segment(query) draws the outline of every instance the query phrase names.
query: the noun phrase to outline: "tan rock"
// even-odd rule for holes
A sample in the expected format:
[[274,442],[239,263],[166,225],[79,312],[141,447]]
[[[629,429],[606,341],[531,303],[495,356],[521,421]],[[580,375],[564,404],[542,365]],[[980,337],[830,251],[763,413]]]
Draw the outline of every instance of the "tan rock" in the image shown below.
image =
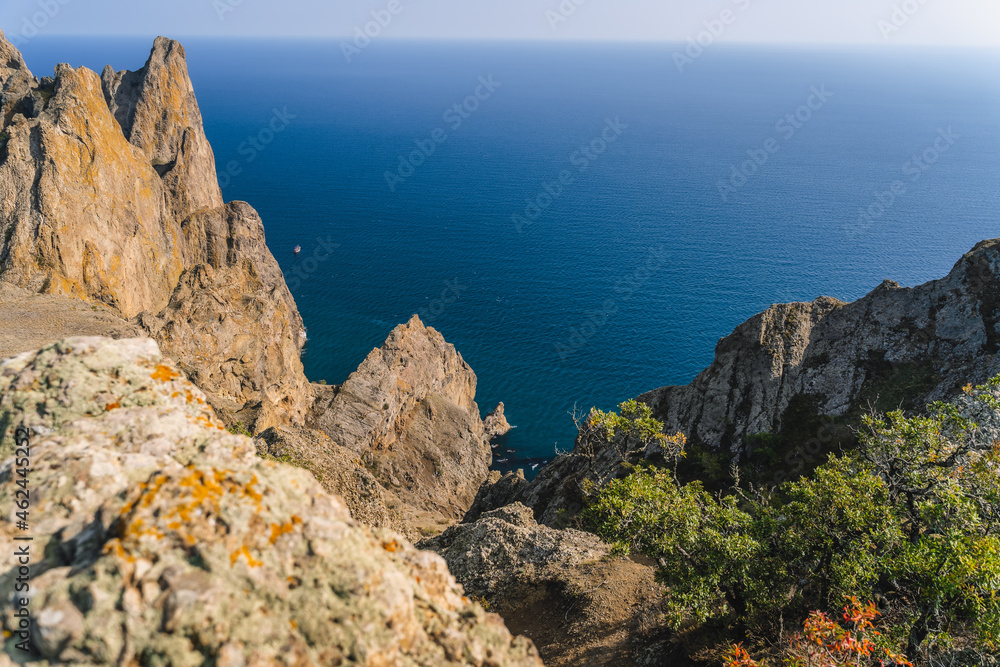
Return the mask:
[[259,431],[276,424],[301,422],[312,399],[300,360],[304,326],[279,268],[265,244],[263,226],[255,211],[244,203],[223,204],[214,164],[180,44],[158,37],[146,65],[136,73],[105,70],[103,81],[91,70],[59,65],[54,79],[34,80],[16,49],[0,37],[0,77],[6,144],[0,151],[0,280],[37,292],[67,295],[112,307],[125,319],[135,318],[194,377],[229,424],[239,421]]
[[424,326],[415,315],[409,322],[394,329],[381,347],[373,351],[340,387],[322,392],[314,406],[310,425],[327,433],[335,444],[357,454],[382,485],[404,503],[410,511],[408,523],[429,530],[459,520],[470,507],[481,483],[486,479],[492,456],[478,407],[474,400],[477,380],[474,372],[438,331]]

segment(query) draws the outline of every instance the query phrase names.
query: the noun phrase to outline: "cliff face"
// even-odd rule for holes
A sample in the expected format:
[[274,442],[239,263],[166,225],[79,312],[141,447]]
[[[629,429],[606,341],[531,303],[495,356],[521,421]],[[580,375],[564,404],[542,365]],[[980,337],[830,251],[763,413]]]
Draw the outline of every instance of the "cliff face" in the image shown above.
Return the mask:
[[[150,339],[75,338],[0,363],[0,456],[0,503],[13,508],[16,472],[12,427],[22,424],[31,431],[32,641],[40,664],[215,664],[228,666],[278,664],[454,665],[542,665],[530,641],[512,637],[499,618],[466,599],[439,556],[416,550],[398,533],[365,528],[352,520],[343,503],[323,490],[311,475],[300,469],[256,458],[251,439],[227,433],[200,391],[163,357]],[[0,547],[14,554],[17,530],[12,512],[0,516]],[[4,628],[18,641],[10,595],[0,600]],[[17,567],[0,573],[0,583],[12,591]],[[13,664],[1,654],[0,664]]]
[[327,434],[336,445],[355,454],[383,486],[403,503],[406,523],[446,524],[461,518],[471,504],[481,483],[486,479],[492,456],[487,434],[475,398],[477,375],[439,332],[424,326],[415,315],[409,322],[394,329],[381,347],[373,351],[341,386],[324,390],[314,406],[311,425]]
[[653,407],[655,417],[664,421],[667,431],[683,431],[689,438],[712,447],[738,450],[744,437],[763,432],[776,433],[787,427],[807,408],[810,413],[841,419],[865,410],[870,403],[884,410],[902,406],[920,409],[929,401],[953,397],[964,384],[984,381],[1000,371],[1000,239],[982,242],[960,259],[947,277],[908,289],[888,280],[863,299],[847,304],[825,297],[810,303],[776,305],[743,324],[717,345],[715,362],[687,386],[664,387],[639,397]]
[[265,245],[263,227],[255,211],[243,202],[224,205],[181,44],[158,37],[146,65],[137,72],[115,72],[107,67],[102,78],[90,70],[59,65],[54,78],[34,79],[17,51],[0,34],[0,108],[3,112],[0,157],[0,280],[34,291],[68,295],[109,305],[126,319],[135,318],[199,383],[227,421],[239,420],[260,430],[276,423],[302,421],[311,399],[299,356],[303,341],[301,319],[274,258]]

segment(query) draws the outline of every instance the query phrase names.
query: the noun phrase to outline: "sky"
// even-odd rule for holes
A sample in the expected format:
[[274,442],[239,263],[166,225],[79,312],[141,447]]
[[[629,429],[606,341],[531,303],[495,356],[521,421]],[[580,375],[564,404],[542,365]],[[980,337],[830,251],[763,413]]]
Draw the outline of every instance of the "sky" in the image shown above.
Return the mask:
[[1000,0],[1,0],[0,26],[14,42],[36,35],[124,35],[135,36],[326,37],[343,39],[366,30],[383,38],[422,39],[504,39],[651,41],[685,42],[691,40],[776,44],[889,44],[950,47],[1000,48]]

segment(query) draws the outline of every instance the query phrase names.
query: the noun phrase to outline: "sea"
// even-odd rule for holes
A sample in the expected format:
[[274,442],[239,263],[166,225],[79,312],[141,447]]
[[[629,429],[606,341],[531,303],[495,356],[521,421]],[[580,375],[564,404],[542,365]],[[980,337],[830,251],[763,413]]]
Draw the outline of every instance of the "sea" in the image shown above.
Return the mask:
[[[458,349],[478,375],[477,401],[484,414],[502,401],[514,430],[499,444],[496,469],[526,468],[526,474],[574,444],[575,419],[664,385],[688,383],[713,360],[715,344],[741,322],[774,303],[812,300],[823,295],[854,301],[888,278],[910,286],[943,276],[980,240],[1000,236],[1000,55],[997,51],[712,45],[693,57],[678,44],[372,41],[362,49],[345,49],[340,41],[182,39],[226,200],[248,200],[257,210],[307,326],[305,370],[311,380],[340,384],[395,326],[417,314]],[[153,38],[89,39],[38,36],[22,47],[33,73],[46,76],[58,61],[95,68],[139,69]]]

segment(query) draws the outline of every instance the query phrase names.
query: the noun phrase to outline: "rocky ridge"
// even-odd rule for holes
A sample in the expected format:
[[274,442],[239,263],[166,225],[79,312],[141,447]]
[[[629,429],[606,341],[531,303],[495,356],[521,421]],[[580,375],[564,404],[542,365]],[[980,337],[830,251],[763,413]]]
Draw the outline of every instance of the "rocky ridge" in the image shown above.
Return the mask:
[[[0,501],[8,510],[0,519],[0,546],[13,554],[15,527],[13,426],[22,425],[30,432],[32,569],[30,637],[38,664],[85,663],[89,664],[256,665],[291,664],[442,665],[541,665],[531,642],[510,636],[500,619],[465,598],[440,557],[412,547],[402,536],[387,530],[372,530],[353,521],[341,500],[325,492],[313,476],[299,468],[258,458],[251,439],[228,433],[200,391],[146,339],[75,338],[0,362],[0,455]],[[20,640],[10,597],[2,598],[0,608],[8,632],[7,647]],[[0,573],[0,584],[12,591],[16,568]]]
[[276,262],[267,249],[261,220],[248,204],[224,204],[181,44],[157,37],[146,65],[136,72],[115,72],[108,67],[101,78],[89,69],[58,65],[54,77],[35,79],[16,50],[0,33],[0,123],[0,280],[37,292],[67,295],[108,306],[126,319],[135,319],[193,376],[228,423],[240,421],[259,430],[281,423],[302,423],[312,397],[300,363],[303,324]]
[[665,387],[642,395],[640,399],[653,407],[655,417],[663,421],[668,431],[683,431],[692,441],[738,453],[746,436],[762,433],[776,433],[792,425],[788,409],[807,404],[813,414],[842,419],[871,405],[885,410],[903,406],[921,410],[927,402],[954,397],[965,384],[983,382],[1000,371],[1000,239],[983,241],[961,258],[947,277],[908,289],[888,280],[862,299],[847,304],[825,296],[813,302],[775,305],[741,325],[717,345],[715,361],[689,385]]

